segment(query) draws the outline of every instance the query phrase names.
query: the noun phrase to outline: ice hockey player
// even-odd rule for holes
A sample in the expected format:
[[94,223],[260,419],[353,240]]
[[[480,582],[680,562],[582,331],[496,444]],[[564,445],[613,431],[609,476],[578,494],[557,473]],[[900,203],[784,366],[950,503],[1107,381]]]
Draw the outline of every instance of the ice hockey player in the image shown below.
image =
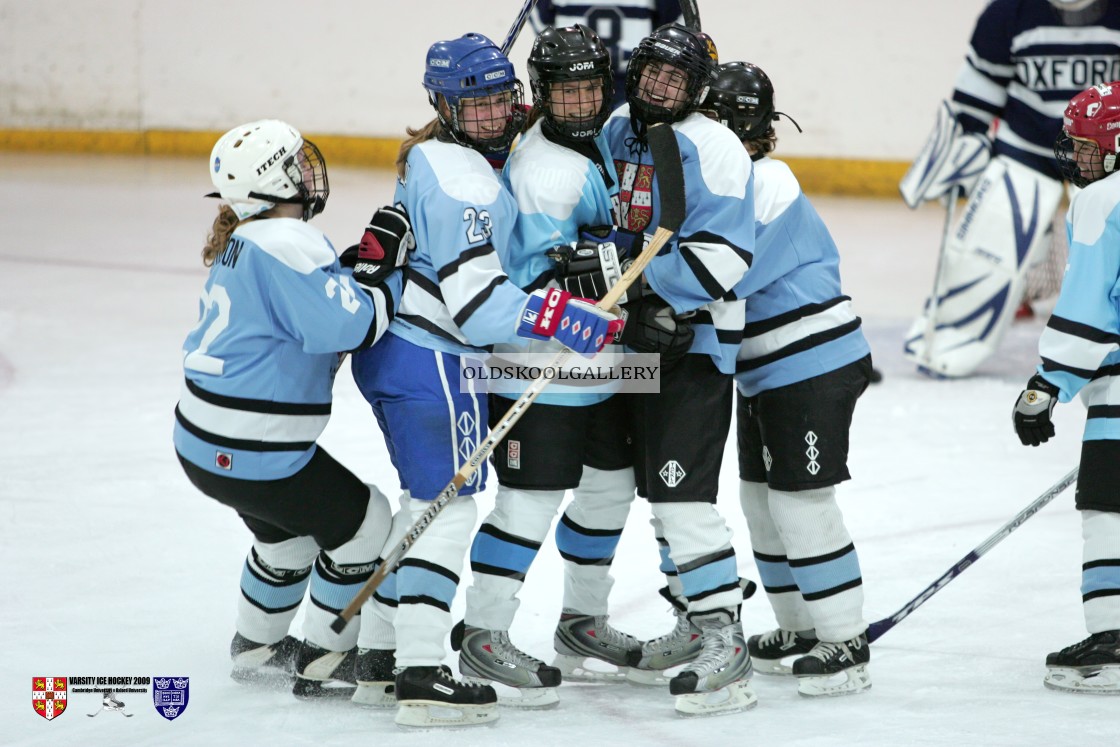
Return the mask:
[[1120,475],[1120,305],[1115,291],[1120,279],[1120,189],[1117,134],[1120,129],[1120,80],[1094,86],[1072,98],[1064,112],[1063,130],[1054,148],[1064,176],[1082,189],[1071,201],[1066,221],[1069,244],[1069,263],[1055,309],[1038,341],[1042,361],[1012,410],[1014,427],[1023,445],[1037,446],[1056,435],[1052,415],[1057,402],[1068,402],[1079,393],[1088,410],[1084,432],[1075,502],[1082,519],[1083,553],[1081,593],[1088,638],[1047,656],[1044,684],[1051,689],[1080,693],[1120,694],[1120,493],[1116,490]]
[[[1051,227],[1064,191],[1052,147],[1061,127],[1061,112],[1067,100],[1087,86],[1120,77],[1120,3],[1107,0],[993,0],[984,10],[975,25],[967,58],[958,75],[952,100],[942,103],[932,135],[899,186],[904,199],[913,209],[923,201],[942,198],[958,186],[970,196],[957,223],[948,230],[942,253],[935,300],[909,330],[904,343],[905,355],[924,371],[938,377],[970,376],[995,350],[1021,302],[1028,270],[1046,259],[1052,237]],[[937,310],[930,325],[929,309]],[[933,342],[927,350],[927,330]]]

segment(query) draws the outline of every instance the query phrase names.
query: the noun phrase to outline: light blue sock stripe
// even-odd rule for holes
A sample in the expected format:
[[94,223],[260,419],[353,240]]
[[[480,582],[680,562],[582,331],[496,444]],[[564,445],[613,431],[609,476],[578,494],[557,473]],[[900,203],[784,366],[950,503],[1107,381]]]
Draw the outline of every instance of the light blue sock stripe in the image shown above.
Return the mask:
[[280,610],[289,608],[296,605],[302,600],[309,581],[308,577],[295,584],[283,586],[273,586],[262,581],[251,572],[247,560],[244,566],[240,584],[244,595],[262,608],[268,610]]
[[790,568],[788,562],[779,562],[762,560],[756,556],[755,561],[762,584],[765,588],[777,588],[795,586],[796,582]]
[[537,554],[537,550],[503,540],[482,532],[477,532],[471,547],[470,556],[471,563],[480,563],[524,574],[527,572]]
[[791,566],[791,572],[799,588],[803,594],[811,594],[831,589],[861,578],[860,568],[856,551],[854,549],[840,557],[826,562],[805,566]]
[[620,538],[619,534],[604,536],[593,536],[584,534],[569,527],[563,522],[558,522],[555,534],[557,549],[563,554],[590,560],[599,560],[613,557]]
[[398,580],[397,587],[398,597],[425,596],[431,597],[450,606],[455,596],[457,585],[454,581],[441,574],[420,567],[408,565],[400,567],[397,572]]
[[734,556],[718,560],[688,571],[679,573],[685,596],[689,598],[700,596],[717,588],[738,583],[738,571]]
[[311,573],[310,588],[311,597],[322,607],[338,612],[347,607],[361,586],[360,584],[342,584],[328,579],[320,574],[318,564]]
[[660,571],[664,574],[668,574],[675,573],[677,569],[675,564],[671,559],[668,545],[659,542],[660,564]]
[[1087,594],[1099,591],[1120,589],[1120,566],[1102,566],[1084,570],[1082,574],[1083,578],[1081,588],[1081,594]]

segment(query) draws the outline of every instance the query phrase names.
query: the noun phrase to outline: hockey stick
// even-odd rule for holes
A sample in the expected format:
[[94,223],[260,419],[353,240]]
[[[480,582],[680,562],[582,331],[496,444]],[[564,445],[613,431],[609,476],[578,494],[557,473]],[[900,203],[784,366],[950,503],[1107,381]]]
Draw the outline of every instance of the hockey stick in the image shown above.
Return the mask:
[[960,184],[954,184],[949,190],[947,207],[940,249],[935,270],[932,295],[927,305],[927,317],[926,324],[923,334],[923,344],[922,367],[931,372],[933,341],[936,329],[936,317],[939,301],[938,295],[940,290],[944,259],[949,238],[953,226],[956,209],[961,189]]
[[503,55],[508,55],[517,39],[529,15],[536,4],[537,0],[525,0],[519,14],[510,28],[500,48]]
[[1013,518],[955,564],[949,570],[893,615],[889,617],[870,624],[867,632],[868,642],[874,642],[979,559],[983,555],[1009,535],[1077,480],[1079,468],[1075,468],[1021,511]]
[[[574,352],[564,347],[510,408],[455,474],[449,484],[440,492],[358,592],[350,603],[330,625],[338,634],[397,565],[430,524],[470,479]],[[670,125],[652,125],[648,131],[648,140],[659,184],[660,224],[650,241],[618,281],[597,304],[600,309],[609,310],[616,305],[630,285],[637,281],[645,268],[680,227],[684,218],[684,179],[680,153],[675,134]]]
[[680,0],[679,3],[683,18],[683,25],[692,30],[701,32],[702,28],[698,8],[696,0]]

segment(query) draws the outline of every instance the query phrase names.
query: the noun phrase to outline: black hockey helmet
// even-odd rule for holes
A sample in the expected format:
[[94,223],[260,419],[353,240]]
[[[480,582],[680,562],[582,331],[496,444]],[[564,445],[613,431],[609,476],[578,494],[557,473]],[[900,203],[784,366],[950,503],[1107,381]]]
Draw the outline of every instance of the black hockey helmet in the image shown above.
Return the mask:
[[742,140],[750,140],[764,136],[769,130],[777,117],[774,106],[774,88],[769,78],[762,69],[750,63],[737,61],[723,64],[718,67],[714,80],[702,107],[715,112],[720,122],[732,130]]
[[[677,23],[663,25],[641,41],[633,52],[627,68],[626,94],[632,115],[646,125],[662,122],[674,122],[682,119],[697,108],[705,98],[715,70],[715,47],[697,33]],[[661,106],[640,96],[640,85],[644,70],[651,65],[672,65],[683,73],[681,82],[674,86],[683,96],[683,102],[669,106]]]
[[[547,27],[536,38],[527,62],[534,103],[544,118],[545,124],[553,133],[567,139],[588,140],[598,135],[610,114],[613,91],[613,78],[610,54],[597,34],[585,25],[577,25],[560,28]],[[551,106],[553,86],[559,83],[590,80],[596,83],[601,93],[601,100],[597,106],[590,100],[585,107],[582,100],[577,104],[584,116],[557,117]]]

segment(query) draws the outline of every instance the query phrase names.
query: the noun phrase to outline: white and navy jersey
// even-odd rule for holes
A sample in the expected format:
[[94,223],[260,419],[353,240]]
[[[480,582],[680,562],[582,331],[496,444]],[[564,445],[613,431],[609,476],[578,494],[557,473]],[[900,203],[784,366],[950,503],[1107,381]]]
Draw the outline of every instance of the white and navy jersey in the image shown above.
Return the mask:
[[322,232],[299,219],[277,218],[248,222],[238,227],[213,265],[201,296],[199,324],[188,334],[184,344],[184,385],[176,412],[174,444],[181,457],[210,472],[239,479],[272,480],[290,476],[304,466],[314,453],[315,443],[330,417],[334,377],[341,352],[368,348],[386,331],[401,296],[401,273],[395,273],[383,284],[369,290],[353,281],[349,270],[341,270],[334,248]]
[[966,59],[956,81],[952,102],[963,127],[968,132],[986,132],[994,119],[1001,120],[996,131],[993,154],[1004,154],[1050,177],[1060,179],[1052,147],[1060,131],[1062,114],[1070,98],[1093,85],[1120,79],[1120,3],[1110,3],[1104,16],[1094,26],[1065,26],[1048,0],[993,0],[977,20]]
[[505,251],[513,231],[517,210],[514,199],[485,158],[470,148],[433,139],[415,145],[408,154],[405,180],[398,180],[394,201],[405,204],[418,245],[409,260],[404,298],[389,331],[422,347],[454,354],[473,352],[496,343],[517,341],[516,326],[528,296],[509,280],[501,265],[497,248]]
[[1040,338],[1039,349],[1042,362],[1037,371],[1060,390],[1059,400],[1066,403],[1079,393],[1088,409],[1084,440],[1120,439],[1120,177],[1114,175],[1091,184],[1073,197],[1067,216],[1067,234],[1069,241],[1069,262],[1055,309]]
[[[685,215],[683,225],[668,246],[648,266],[643,276],[650,287],[679,313],[696,312],[690,319],[696,335],[690,353],[708,353],[721,372],[733,373],[745,321],[743,282],[753,260],[755,240],[754,222],[743,218],[754,214],[752,164],[744,147],[730,130],[697,112],[672,125],[680,148],[685,182]],[[641,147],[631,129],[628,106],[622,106],[608,120],[605,131],[619,178],[619,225],[630,230],[653,232],[658,225],[660,193],[649,149]]]
[[838,249],[820,217],[801,190],[797,179],[784,162],[765,157],[755,161],[754,215],[756,230],[754,261],[743,288],[746,304],[746,324],[736,366],[736,384],[745,397],[825,374],[867,356],[871,352],[861,330],[861,319],[854,314],[850,297],[841,294]]
[[615,70],[615,101],[621,104],[624,99],[625,75],[632,52],[645,37],[661,26],[678,20],[682,17],[678,0],[616,0],[608,2],[596,0],[573,1],[561,0],[538,0],[535,11],[530,17],[533,28],[538,34],[546,26],[565,27],[581,23],[595,31],[609,51]]
[[[581,152],[551,141],[542,130],[542,121],[538,121],[523,135],[504,168],[503,177],[516,201],[518,212],[512,239],[499,254],[502,266],[517,286],[529,291],[558,284],[554,281],[555,261],[548,257],[548,252],[558,245],[565,245],[578,240],[580,227],[613,225],[612,196],[617,194],[617,181],[606,140],[601,134]],[[609,398],[607,393],[580,393],[578,388],[564,387],[554,382],[536,400],[544,404],[569,405],[589,405]],[[550,341],[532,341],[526,346],[523,341],[516,345],[496,345],[493,352],[558,352],[557,343]]]

